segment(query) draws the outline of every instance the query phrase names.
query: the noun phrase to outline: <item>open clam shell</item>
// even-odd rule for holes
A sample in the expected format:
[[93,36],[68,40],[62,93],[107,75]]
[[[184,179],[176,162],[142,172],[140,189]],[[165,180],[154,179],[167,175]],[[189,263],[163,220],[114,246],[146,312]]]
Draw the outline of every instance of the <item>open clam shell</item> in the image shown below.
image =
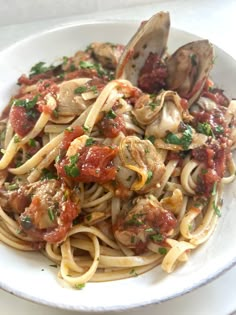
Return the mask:
[[213,47],[211,43],[207,40],[199,40],[187,44],[181,47],[173,54],[166,60],[166,63],[168,71],[168,76],[166,80],[167,86],[168,89],[176,91],[182,97],[188,99],[189,107],[199,97],[213,65],[213,60],[214,56]]
[[168,12],[159,12],[153,16],[147,21],[143,22],[135,34],[131,39],[127,45],[119,61],[116,71],[116,78],[129,80],[133,85],[137,86],[138,76],[150,53],[154,53],[161,57],[166,49],[170,26],[170,18]]

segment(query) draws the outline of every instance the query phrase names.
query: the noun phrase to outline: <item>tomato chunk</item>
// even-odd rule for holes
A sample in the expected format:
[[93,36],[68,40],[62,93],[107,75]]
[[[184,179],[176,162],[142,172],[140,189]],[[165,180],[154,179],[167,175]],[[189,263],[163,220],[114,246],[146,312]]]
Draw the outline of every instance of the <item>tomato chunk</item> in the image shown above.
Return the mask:
[[68,179],[72,179],[76,182],[93,182],[104,183],[115,179],[116,173],[117,172],[116,167],[113,166],[112,161],[118,153],[118,148],[114,148],[106,146],[96,145],[92,145],[94,146],[84,147],[79,153],[75,163],[72,163],[69,157],[64,158],[60,163],[56,164],[58,175]]

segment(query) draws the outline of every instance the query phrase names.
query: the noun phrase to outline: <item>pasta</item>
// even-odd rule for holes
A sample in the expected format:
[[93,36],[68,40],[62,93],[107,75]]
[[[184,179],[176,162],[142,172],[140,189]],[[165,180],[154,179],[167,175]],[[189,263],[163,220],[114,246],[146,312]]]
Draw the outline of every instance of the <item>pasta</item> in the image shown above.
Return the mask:
[[[187,72],[187,79],[177,84],[172,75],[176,55],[169,56],[165,53],[161,57],[154,53],[150,53],[138,76],[137,85],[116,72],[121,55],[125,53],[125,46],[108,43],[93,43],[84,51],[78,51],[72,58],[63,57],[62,64],[47,66],[43,61],[33,66],[29,76],[23,75],[18,79],[19,91],[11,99],[0,120],[1,142],[0,177],[0,241],[20,251],[40,251],[59,267],[58,276],[71,287],[82,289],[87,282],[100,282],[127,278],[139,275],[161,264],[162,269],[168,273],[172,272],[178,264],[186,262],[192,250],[208,240],[215,228],[221,213],[223,187],[235,179],[235,165],[231,154],[236,144],[235,129],[236,100],[230,101],[207,76],[200,84],[191,83],[191,89],[186,92],[186,87],[198,71],[202,64],[202,56],[192,49],[187,59],[191,69]],[[180,77],[182,69],[174,68],[174,75]]]

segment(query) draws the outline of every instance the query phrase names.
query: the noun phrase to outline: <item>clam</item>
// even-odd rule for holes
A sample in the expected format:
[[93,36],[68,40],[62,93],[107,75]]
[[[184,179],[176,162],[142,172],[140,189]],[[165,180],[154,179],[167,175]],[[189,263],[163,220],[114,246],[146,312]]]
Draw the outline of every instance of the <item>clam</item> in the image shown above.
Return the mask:
[[[128,173],[126,173],[126,178],[122,178],[119,175],[118,181],[127,187],[127,181],[129,184],[129,188],[134,191],[138,193],[144,193],[151,190],[157,187],[159,183],[161,178],[165,171],[164,158],[162,152],[157,151],[153,145],[149,140],[142,140],[135,136],[128,136],[122,140],[119,147],[119,156],[121,163],[120,163],[122,167],[129,170],[129,177],[127,177]],[[125,174],[123,171],[122,174]]]
[[131,39],[127,45],[121,57],[117,66],[116,73],[116,78],[129,80],[133,85],[137,86],[139,74],[145,63],[150,54],[153,53],[157,55],[161,58],[166,50],[167,43],[170,25],[170,20],[168,12],[159,12],[153,16],[147,21],[143,22],[137,31]]
[[201,93],[213,64],[214,53],[212,44],[207,40],[199,40],[187,44],[181,47],[173,54],[168,58],[167,57],[166,63],[168,72],[168,76],[166,80],[167,88],[171,90],[177,91],[180,96],[188,100],[189,106],[197,100]]
[[116,78],[129,80],[133,85],[138,86],[141,90],[150,94],[159,92],[163,88],[175,91],[183,98],[187,99],[189,107],[197,100],[201,93],[213,64],[214,54],[212,44],[207,40],[199,40],[186,44],[178,49],[172,55],[167,57],[166,49],[170,25],[169,12],[159,12],[152,17],[147,22],[143,22],[124,50],[117,67],[116,74]]
[[163,91],[157,95],[152,95],[144,94],[136,101],[134,110],[132,112],[139,124],[146,127],[145,135],[146,137],[153,136],[156,138],[161,138],[165,136],[169,132],[177,132],[180,123],[189,121],[193,118],[189,115],[188,110],[184,110],[181,104],[181,99],[176,92],[170,91]]

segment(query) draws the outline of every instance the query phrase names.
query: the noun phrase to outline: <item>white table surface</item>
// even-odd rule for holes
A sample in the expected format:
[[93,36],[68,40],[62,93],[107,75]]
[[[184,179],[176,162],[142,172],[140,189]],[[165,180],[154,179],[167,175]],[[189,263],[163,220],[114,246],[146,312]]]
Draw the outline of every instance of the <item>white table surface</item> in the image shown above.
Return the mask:
[[[236,23],[236,0],[196,0],[182,0],[178,1],[170,0],[159,0],[154,4],[110,11],[95,13],[91,13],[88,15],[75,15],[68,17],[50,19],[22,24],[13,24],[0,27],[0,49],[1,49],[27,36],[46,29],[84,19],[145,19],[149,17],[154,13],[161,10],[169,11],[171,15],[172,26],[178,28],[183,29],[209,39],[209,40],[223,49],[236,59],[236,39],[235,35]],[[177,314],[190,314],[225,315],[236,313],[236,266],[205,286],[185,295],[164,303],[126,312],[121,314],[145,315],[164,314],[166,315]],[[46,306],[39,305],[20,299],[1,290],[0,293],[0,314],[9,315],[21,314],[28,315],[37,314],[52,315],[68,315],[72,312],[54,309]],[[1,17],[1,7],[0,9],[0,19]],[[235,93],[236,91],[236,81],[235,83]]]

